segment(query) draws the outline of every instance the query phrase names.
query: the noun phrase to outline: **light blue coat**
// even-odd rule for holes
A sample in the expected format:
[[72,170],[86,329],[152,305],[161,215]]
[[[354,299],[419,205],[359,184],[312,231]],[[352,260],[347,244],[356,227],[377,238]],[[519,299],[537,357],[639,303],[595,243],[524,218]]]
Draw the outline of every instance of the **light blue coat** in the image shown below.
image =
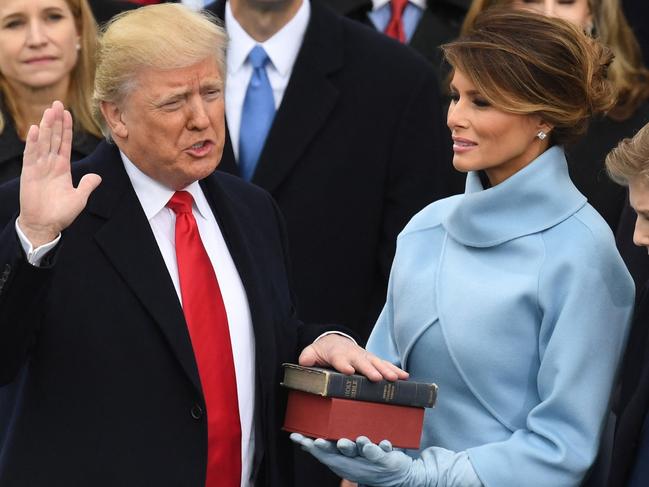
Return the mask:
[[[413,380],[435,381],[439,386],[438,406],[427,411],[421,448],[440,447],[457,452],[466,451],[475,471],[486,487],[577,487],[596,455],[616,373],[626,339],[634,298],[634,285],[616,249],[608,226],[570,181],[563,150],[555,146],[503,183],[484,190],[477,173],[468,173],[466,193],[435,202],[417,214],[399,235],[386,304],[366,348],[408,370]],[[412,451],[414,457],[428,453]]]

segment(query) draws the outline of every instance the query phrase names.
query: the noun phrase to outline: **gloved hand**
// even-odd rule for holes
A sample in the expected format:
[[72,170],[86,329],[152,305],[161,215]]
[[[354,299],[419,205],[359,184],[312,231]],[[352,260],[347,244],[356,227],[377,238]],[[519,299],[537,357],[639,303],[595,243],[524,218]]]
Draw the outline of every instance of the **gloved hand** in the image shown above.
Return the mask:
[[371,442],[368,438],[361,436],[354,442],[347,439],[340,439],[335,446],[331,441],[320,439],[313,440],[297,433],[292,433],[290,439],[327,466],[340,477],[362,484],[379,487],[398,486],[427,486],[427,475],[421,460],[415,460],[400,451],[394,451],[389,441],[384,440],[378,445]]

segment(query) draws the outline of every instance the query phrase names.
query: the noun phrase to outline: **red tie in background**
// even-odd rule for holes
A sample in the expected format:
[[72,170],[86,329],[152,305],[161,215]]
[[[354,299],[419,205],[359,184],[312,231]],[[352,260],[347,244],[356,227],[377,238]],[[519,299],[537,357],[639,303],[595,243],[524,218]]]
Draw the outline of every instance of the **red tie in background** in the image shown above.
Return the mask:
[[193,199],[190,193],[181,190],[174,194],[167,205],[176,214],[175,237],[177,262],[184,313],[189,331],[199,373],[207,410],[208,441],[206,487],[240,487],[241,467],[241,434],[236,381],[227,317],[220,289],[213,267],[202,243],[192,208]]
[[388,36],[398,40],[402,43],[406,43],[406,40],[402,18],[403,13],[408,3],[408,0],[391,0],[391,18],[386,28],[385,33]]
[[148,5],[162,3],[162,0],[129,0],[131,4],[132,3],[133,3],[141,5]]

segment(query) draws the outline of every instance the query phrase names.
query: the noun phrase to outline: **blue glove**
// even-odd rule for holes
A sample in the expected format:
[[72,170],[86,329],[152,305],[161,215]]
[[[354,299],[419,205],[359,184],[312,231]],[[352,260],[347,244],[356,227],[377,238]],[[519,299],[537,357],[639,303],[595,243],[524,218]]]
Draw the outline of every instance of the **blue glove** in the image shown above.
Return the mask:
[[[346,439],[339,440],[336,445],[329,441],[321,439],[313,440],[297,433],[291,433],[291,440],[300,445],[305,450],[327,466],[340,477],[359,483],[379,487],[398,486],[402,485],[415,486],[436,485],[427,481],[427,473],[421,460],[415,460],[400,451],[394,451],[389,441],[383,440],[378,446],[365,437],[359,437],[356,442]],[[433,479],[437,477],[436,472],[429,472],[434,474]]]

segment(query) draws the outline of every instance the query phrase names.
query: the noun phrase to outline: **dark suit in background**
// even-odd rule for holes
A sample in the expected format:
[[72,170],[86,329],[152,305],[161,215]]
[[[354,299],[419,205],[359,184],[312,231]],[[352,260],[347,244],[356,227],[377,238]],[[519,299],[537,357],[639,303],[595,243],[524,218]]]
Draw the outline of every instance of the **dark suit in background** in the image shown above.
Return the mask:
[[[643,438],[643,428],[649,408],[649,289],[645,286],[638,302],[621,373],[622,383],[620,398],[617,408],[618,417],[608,487],[624,487],[629,480],[637,461],[646,463],[649,459],[636,457]],[[641,249],[646,255],[647,249],[643,246]]]
[[115,0],[88,0],[96,20],[98,24],[102,24],[111,19],[115,15],[123,11],[135,9],[141,6],[127,1]]
[[[430,61],[439,74],[442,84],[446,83],[444,77],[446,72],[442,67],[442,54],[439,46],[458,37],[464,17],[470,5],[470,0],[428,0],[426,8],[408,45],[417,51]],[[319,0],[330,5],[336,12],[349,18],[375,28],[368,16],[372,8],[372,2],[368,0]]]
[[[443,124],[435,75],[423,59],[397,43],[336,15],[323,6],[313,2],[310,21],[287,88],[269,133],[252,181],[270,192],[277,202],[286,220],[299,314],[306,322],[342,323],[351,327],[366,339],[384,303],[388,275],[395,248],[396,236],[412,215],[432,201],[463,190],[463,177],[452,168],[448,130]],[[219,168],[238,175],[238,167],[228,138]],[[207,8],[223,19],[224,1]]]
[[622,0],[622,4],[625,16],[630,24],[639,43],[642,51],[645,66],[649,66],[649,24],[647,21],[649,18],[649,3],[645,0]]
[[[72,486],[113,487],[169,486],[204,487],[207,438],[205,410],[194,354],[181,306],[150,226],[124,168],[117,147],[103,142],[92,155],[72,167],[75,186],[82,175],[91,172],[101,175],[103,183],[93,192],[85,209],[64,232],[59,246],[41,268],[28,265],[13,227],[18,209],[18,182],[14,182],[0,190],[0,384],[11,384],[0,389],[0,424],[6,428],[0,439],[0,483],[3,487]],[[284,487],[292,485],[291,452],[287,435],[280,431],[286,396],[280,389],[281,362],[296,360],[298,351],[322,332],[321,327],[302,325],[294,319],[281,219],[272,199],[263,191],[226,174],[216,173],[200,183],[218,222],[245,289],[250,308],[256,348],[255,458],[253,465],[256,487]]]

